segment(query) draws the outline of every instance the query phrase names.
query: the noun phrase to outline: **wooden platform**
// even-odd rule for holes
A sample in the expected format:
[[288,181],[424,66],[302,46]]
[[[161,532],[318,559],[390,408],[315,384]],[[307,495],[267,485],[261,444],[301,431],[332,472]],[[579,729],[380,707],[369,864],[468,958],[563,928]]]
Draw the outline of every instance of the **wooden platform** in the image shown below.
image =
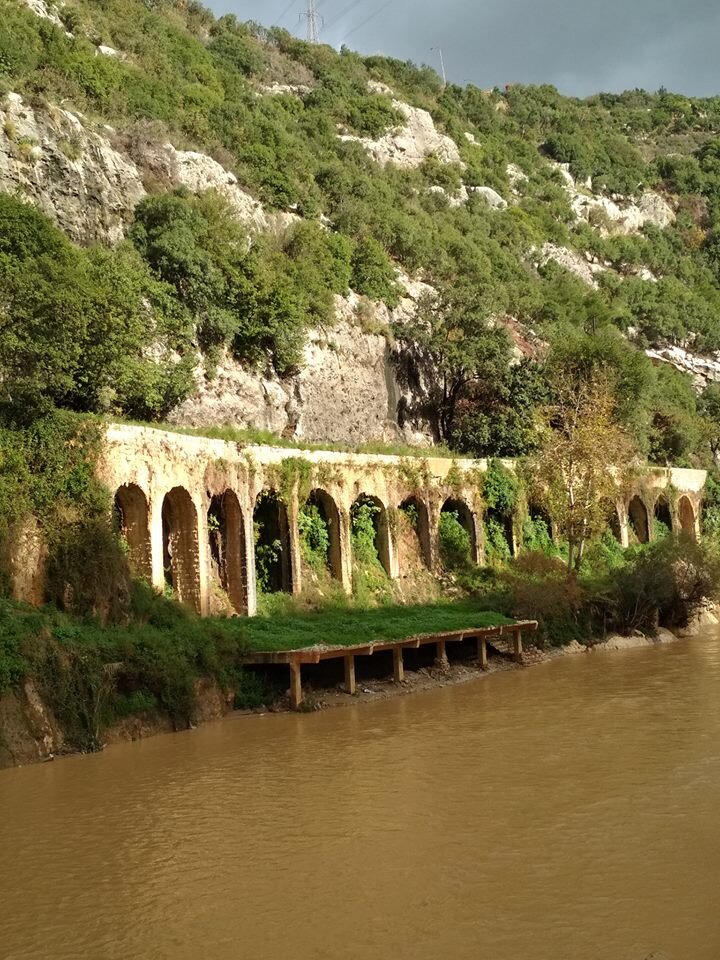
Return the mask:
[[288,664],[290,672],[290,704],[292,709],[298,709],[303,699],[301,676],[301,664],[317,664],[323,660],[344,658],[345,664],[345,690],[351,695],[355,693],[355,658],[359,656],[371,656],[376,652],[391,650],[393,654],[393,673],[395,682],[402,682],[404,675],[403,649],[414,649],[431,644],[436,644],[436,662],[447,663],[447,644],[473,639],[477,641],[477,658],[480,669],[487,669],[487,640],[502,637],[511,638],[514,658],[517,662],[522,662],[522,633],[537,631],[538,621],[519,621],[509,624],[416,636],[398,640],[378,641],[373,643],[349,646],[318,645],[299,649],[251,653],[243,659],[247,665],[265,665]]

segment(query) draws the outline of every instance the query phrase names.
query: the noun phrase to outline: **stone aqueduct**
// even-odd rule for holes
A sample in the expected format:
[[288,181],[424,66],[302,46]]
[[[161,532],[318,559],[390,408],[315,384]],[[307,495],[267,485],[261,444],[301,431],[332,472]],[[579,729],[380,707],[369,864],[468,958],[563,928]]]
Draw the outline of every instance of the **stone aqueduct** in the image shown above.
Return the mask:
[[[134,570],[162,591],[169,582],[180,600],[208,616],[219,593],[236,613],[254,615],[257,605],[256,549],[254,519],[259,499],[265,504],[273,537],[283,545],[277,588],[298,594],[302,588],[298,489],[302,484],[302,497],[311,498],[325,517],[330,537],[329,570],[348,592],[352,581],[351,508],[361,497],[375,505],[377,550],[389,578],[403,575],[393,520],[397,508],[410,503],[415,507],[420,551],[427,568],[434,569],[438,561],[438,526],[442,510],[454,511],[470,535],[475,562],[484,562],[483,510],[478,491],[478,472],[486,469],[485,462],[434,458],[411,460],[396,457],[253,446],[126,425],[109,427],[99,474],[115,495],[115,507]],[[685,469],[649,469],[628,497],[617,505],[616,535],[626,547],[632,533],[640,542],[654,538],[657,520],[697,537],[705,472]]]

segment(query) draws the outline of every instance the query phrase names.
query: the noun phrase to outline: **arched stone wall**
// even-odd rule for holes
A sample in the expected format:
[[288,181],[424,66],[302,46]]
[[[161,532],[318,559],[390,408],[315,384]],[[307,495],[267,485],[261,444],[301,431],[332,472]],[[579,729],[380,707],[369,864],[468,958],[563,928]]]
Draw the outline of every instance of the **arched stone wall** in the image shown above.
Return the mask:
[[644,544],[649,542],[650,534],[648,510],[640,496],[636,495],[630,500],[628,507],[628,519],[630,527],[638,543]]
[[131,569],[135,574],[149,581],[152,581],[152,566],[151,541],[149,523],[149,511],[147,499],[143,491],[136,483],[122,484],[117,490],[114,499],[114,511],[120,534],[128,545],[128,558]]
[[389,577],[394,577],[393,554],[388,513],[388,509],[380,498],[366,493],[361,493],[354,501],[350,512],[352,517],[353,513],[357,506],[366,503],[375,507],[376,509],[373,515],[373,525],[375,529],[374,545],[381,565]]
[[248,587],[247,550],[244,515],[237,496],[234,491],[227,489],[224,493],[212,495],[207,513],[207,521],[209,552],[209,561],[212,575],[217,581],[227,597],[234,611],[239,614],[246,614],[248,610]]
[[673,522],[670,504],[666,496],[661,494],[655,501],[653,513],[653,524],[654,528],[653,535],[653,539],[657,539],[660,532],[665,531],[671,532],[673,528]]
[[333,497],[325,489],[317,488],[311,491],[306,503],[316,507],[323,519],[327,527],[329,543],[327,561],[327,567],[332,577],[342,583],[344,579],[343,572],[344,568],[341,518],[339,509]]
[[400,511],[414,517],[414,528],[417,539],[420,556],[425,567],[432,570],[433,564],[433,550],[428,506],[423,499],[416,495],[411,495],[403,500],[399,507]]
[[275,489],[265,489],[257,496],[253,516],[255,531],[255,563],[258,588],[263,578],[265,589],[269,592],[293,592],[293,583],[296,572],[293,568],[288,507]]
[[166,582],[171,585],[179,601],[201,612],[203,608],[201,596],[199,537],[197,511],[188,491],[178,486],[170,490],[163,499],[161,508],[162,526],[163,565]]
[[452,513],[457,515],[458,520],[468,534],[470,539],[470,554],[473,562],[479,562],[479,546],[478,525],[477,516],[465,500],[455,496],[446,498],[440,509],[440,514],[445,513]]
[[691,502],[687,496],[681,496],[678,505],[678,516],[681,534],[696,539],[697,535],[697,521],[695,511]]
[[[384,564],[391,577],[399,576],[395,515],[397,506],[415,497],[427,506],[431,555],[436,562],[440,509],[448,499],[462,502],[472,516],[472,536],[478,561],[482,560],[483,530],[477,480],[487,465],[482,461],[434,458],[431,452],[409,464],[399,457],[247,446],[197,436],[169,433],[159,429],[110,424],[97,473],[111,491],[134,484],[143,495],[148,509],[153,583],[159,591],[165,584],[163,512],[168,526],[169,505],[164,505],[167,494],[181,487],[191,502],[173,503],[174,512],[185,515],[190,532],[187,536],[197,555],[198,586],[182,589],[198,607],[206,614],[210,609],[212,558],[207,516],[213,497],[231,489],[236,494],[243,521],[246,559],[245,584],[248,614],[254,614],[256,600],[253,531],[253,513],[257,495],[264,489],[278,488],[278,477],[290,474],[285,468],[287,459],[303,461],[302,486],[310,490],[322,490],[334,501],[339,518],[343,586],[351,589],[350,507],[363,492],[381,504]],[[696,528],[706,474],[702,471],[657,468],[639,472],[633,491],[617,502],[621,541],[627,544],[629,499],[636,494],[645,505],[651,534],[653,509],[659,495],[688,496]],[[290,586],[294,593],[301,588],[298,518],[300,472],[294,490],[284,490]],[[679,505],[672,513],[679,529]],[[132,511],[126,502],[126,516]]]

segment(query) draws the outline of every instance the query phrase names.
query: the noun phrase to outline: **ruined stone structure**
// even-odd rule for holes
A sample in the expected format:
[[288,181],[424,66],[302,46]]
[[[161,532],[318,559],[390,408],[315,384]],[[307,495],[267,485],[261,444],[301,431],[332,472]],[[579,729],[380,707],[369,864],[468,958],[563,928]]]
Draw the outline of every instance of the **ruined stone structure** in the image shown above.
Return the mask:
[[[271,572],[273,588],[299,594],[302,588],[299,516],[302,505],[309,500],[324,518],[329,534],[328,569],[347,592],[352,588],[351,513],[355,504],[368,503],[373,511],[378,556],[389,577],[396,578],[402,573],[396,534],[398,509],[412,505],[422,562],[432,571],[438,564],[438,526],[443,510],[453,511],[468,532],[474,561],[483,563],[483,507],[479,491],[481,475],[488,465],[483,461],[396,457],[252,446],[125,425],[110,426],[99,473],[114,494],[116,517],[127,542],[130,565],[161,591],[169,585],[180,600],[205,615],[222,610],[253,616],[257,605],[257,563],[263,562],[263,548],[278,560]],[[703,486],[706,478],[704,471],[677,469],[648,469],[624,501],[617,504],[616,534],[625,547],[632,537],[643,543],[654,537],[661,523],[697,537]],[[510,530],[514,549],[518,535]]]

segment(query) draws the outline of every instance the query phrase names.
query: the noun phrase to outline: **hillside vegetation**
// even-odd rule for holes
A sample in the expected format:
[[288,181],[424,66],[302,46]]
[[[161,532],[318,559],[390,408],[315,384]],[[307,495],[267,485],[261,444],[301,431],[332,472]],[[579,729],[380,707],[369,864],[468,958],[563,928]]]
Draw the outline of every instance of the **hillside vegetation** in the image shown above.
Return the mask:
[[[3,306],[0,315],[0,400],[9,420],[32,418],[51,406],[159,420],[194,388],[193,371],[201,354],[208,375],[224,349],[243,361],[288,373],[301,363],[306,330],[334,321],[334,295],[354,292],[393,307],[404,292],[396,268],[431,285],[438,295],[419,303],[415,321],[390,331],[405,351],[406,375],[429,384],[422,401],[438,439],[475,454],[521,455],[533,446],[532,411],[546,399],[542,362],[511,365],[504,316],[532,330],[550,363],[606,370],[640,453],[659,463],[688,464],[706,462],[717,428],[717,388],[698,398],[689,379],[668,366],[653,367],[642,350],[657,344],[681,344],[698,353],[720,349],[720,98],[703,100],[639,91],[575,100],[545,86],[486,91],[443,84],[430,68],[303,43],[285,31],[214,17],[197,3],[72,0],[41,18],[17,0],[3,0],[0,51],[0,88],[19,94],[36,110],[73,109],[87,126],[112,124],[114,142],[141,165],[165,141],[212,156],[267,208],[297,214],[288,229],[252,238],[220,195],[172,192],[151,164],[144,169],[148,197],[139,204],[125,240],[113,249],[77,247],[18,197],[0,196],[0,270]],[[454,145],[449,156],[429,155],[417,165],[378,162],[362,140],[377,141],[404,122],[401,104],[424,108]],[[675,216],[618,226],[604,199],[622,207],[646,197],[666,199]],[[18,156],[32,165],[36,144],[25,142],[7,121],[3,132]],[[70,157],[81,148],[70,139],[64,147]],[[486,187],[508,203],[490,201]]]

